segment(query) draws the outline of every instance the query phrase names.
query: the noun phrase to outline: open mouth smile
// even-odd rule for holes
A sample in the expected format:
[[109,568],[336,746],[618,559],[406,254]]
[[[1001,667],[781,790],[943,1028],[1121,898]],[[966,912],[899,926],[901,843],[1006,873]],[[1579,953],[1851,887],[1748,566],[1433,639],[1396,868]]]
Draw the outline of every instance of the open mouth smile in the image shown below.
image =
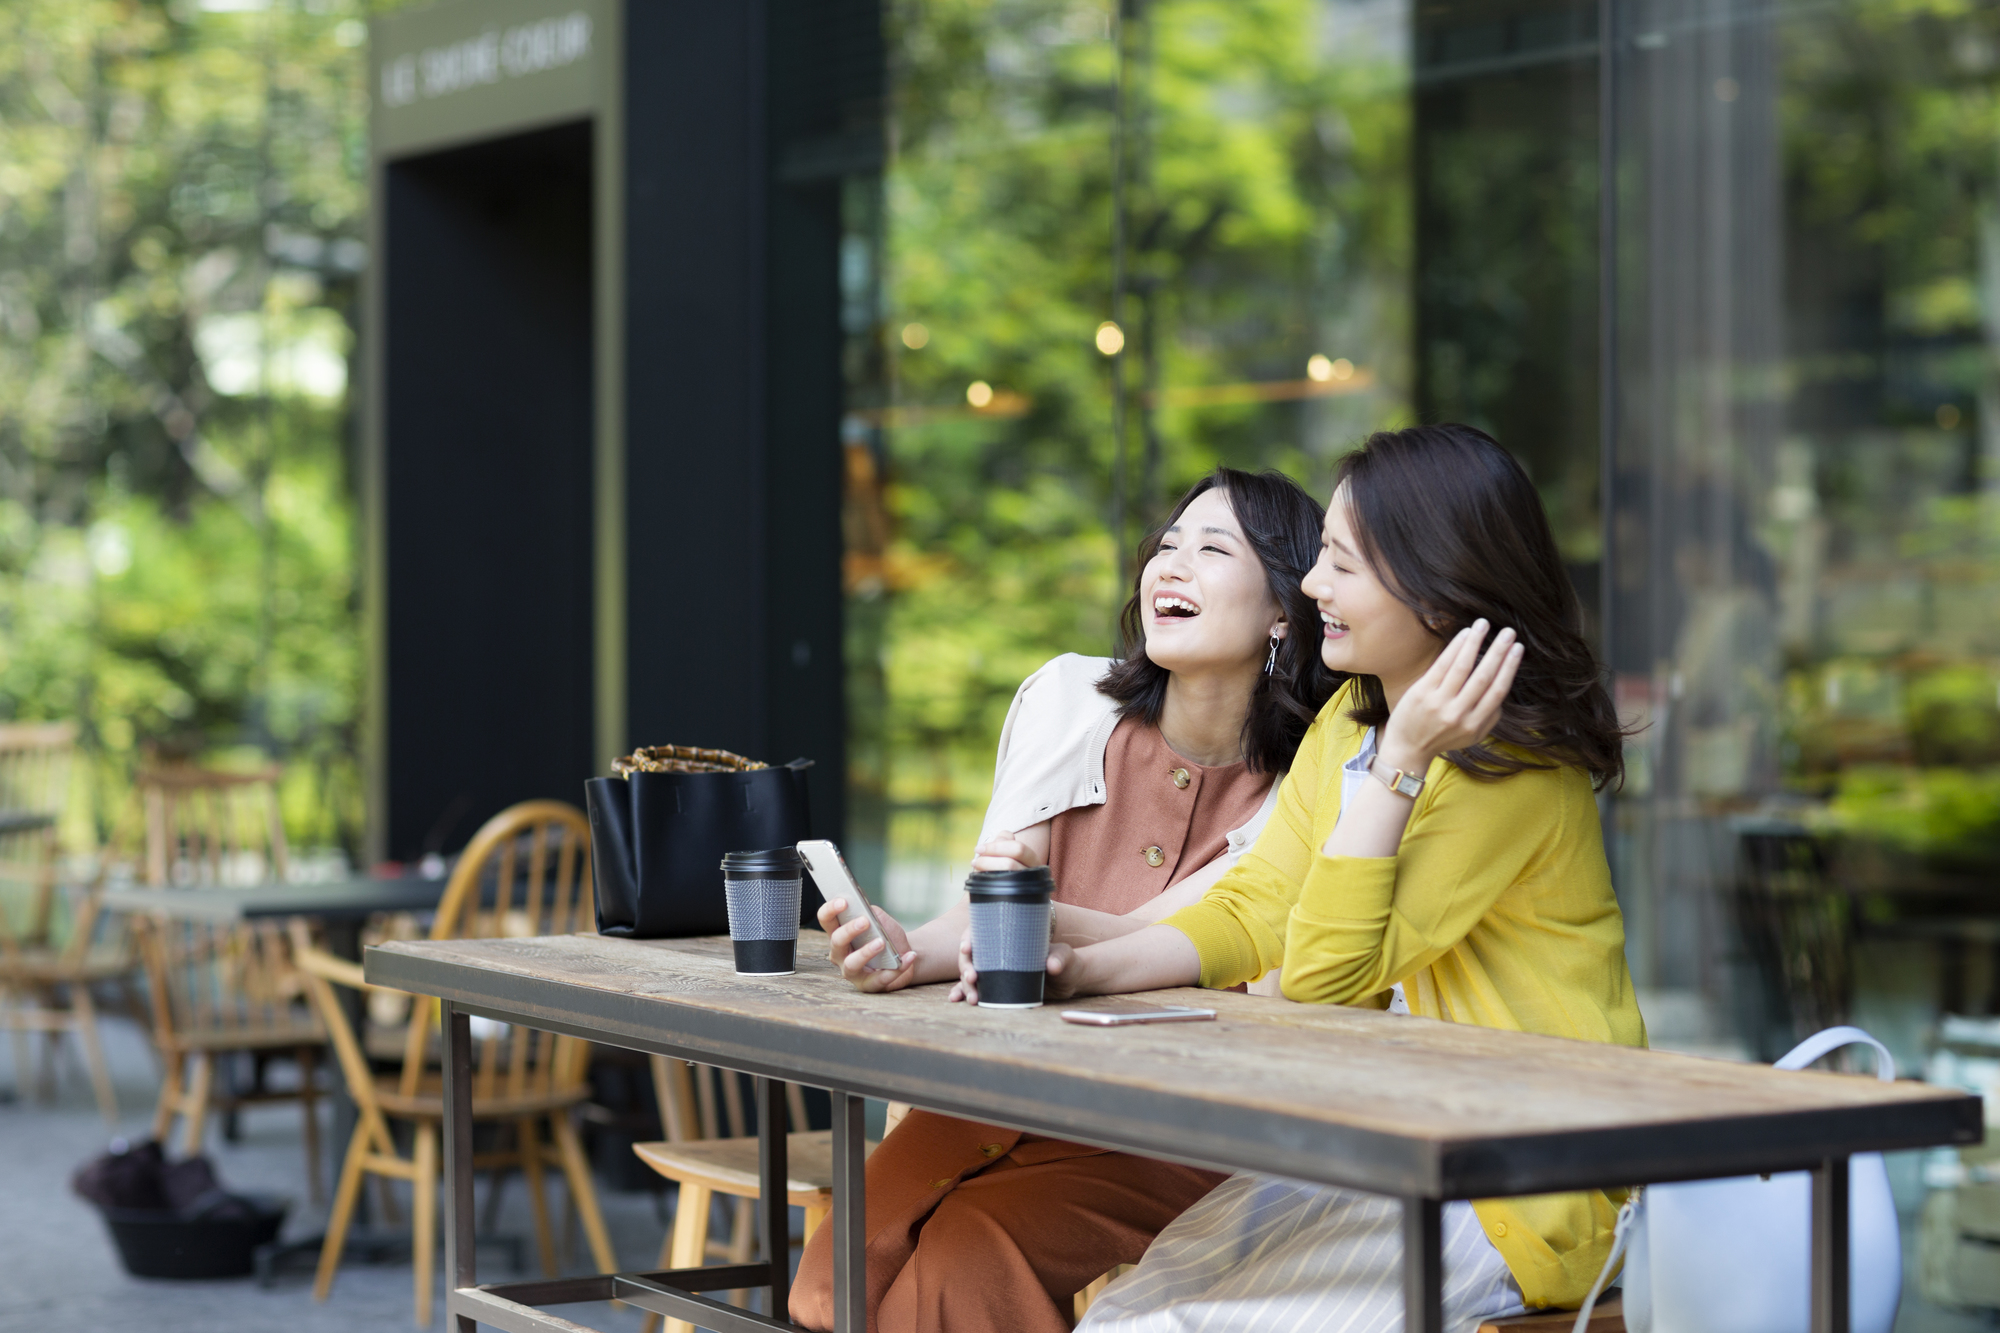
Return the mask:
[[1321,617],[1323,624],[1323,636],[1328,639],[1343,637],[1350,632],[1350,627],[1347,623],[1328,613],[1321,611]]
[[1160,594],[1153,599],[1153,611],[1156,619],[1179,618],[1191,618],[1200,615],[1200,608],[1190,600],[1176,595]]

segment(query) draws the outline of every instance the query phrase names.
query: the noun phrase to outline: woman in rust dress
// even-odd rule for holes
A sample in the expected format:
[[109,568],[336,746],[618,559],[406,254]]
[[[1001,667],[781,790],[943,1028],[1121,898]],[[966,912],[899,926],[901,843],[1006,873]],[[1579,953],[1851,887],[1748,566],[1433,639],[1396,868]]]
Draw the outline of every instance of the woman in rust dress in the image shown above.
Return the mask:
[[[1126,644],[1144,647],[1118,661],[1062,655],[1021,684],[1000,737],[994,791],[973,863],[980,870],[1049,865],[1057,884],[1054,934],[1076,947],[1135,931],[1198,899],[1257,837],[1305,729],[1339,683],[1314,650],[1317,612],[1298,586],[1316,556],[1323,509],[1289,478],[1221,469],[1195,486],[1141,549],[1141,568],[1121,622]],[[1070,1327],[1073,1294],[1118,1264],[1135,1262],[1162,1228],[1226,1177],[1221,1174],[916,1110],[890,1133],[867,1164],[867,1297],[870,1329],[883,1333],[1057,1333]],[[908,933],[878,907],[877,919],[904,962],[893,974],[866,969],[879,943],[848,952],[859,927],[837,927],[838,900],[821,911],[835,959],[855,986],[873,992],[958,979],[965,904]],[[790,1300],[793,1320],[818,1330],[832,1327],[831,1228],[821,1228],[807,1248]]]

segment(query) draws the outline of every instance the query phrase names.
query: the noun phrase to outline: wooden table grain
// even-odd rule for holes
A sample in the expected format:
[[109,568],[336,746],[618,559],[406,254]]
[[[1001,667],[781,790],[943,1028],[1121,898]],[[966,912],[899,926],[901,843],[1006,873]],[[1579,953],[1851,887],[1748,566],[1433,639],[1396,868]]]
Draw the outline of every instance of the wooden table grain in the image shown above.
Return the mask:
[[[629,941],[586,935],[529,939],[390,943],[366,953],[370,983],[442,996],[461,1029],[469,1013],[828,1089],[834,1096],[836,1146],[850,1146],[858,1181],[860,1098],[886,1098],[1089,1143],[1213,1167],[1263,1171],[1403,1198],[1413,1330],[1438,1328],[1437,1212],[1443,1201],[1799,1169],[1813,1170],[1825,1195],[1844,1195],[1848,1154],[1980,1141],[1980,1100],[1923,1084],[1734,1063],[1223,992],[1171,989],[1148,998],[1217,1008],[1216,1022],[1105,1029],[1062,1023],[1059,1010],[1104,1002],[1087,1000],[1019,1012],[948,1004],[942,985],[871,997],[852,991],[826,959],[823,935],[802,932],[796,976],[737,977],[728,939]],[[783,1327],[685,1293],[685,1275],[651,1274],[642,1290],[623,1278],[522,1285],[473,1295],[468,1233],[459,1312],[497,1323],[495,1301],[528,1308],[560,1300],[621,1298],[727,1330]],[[1843,1203],[1836,1217],[1822,1215],[1817,1280],[1825,1330],[1845,1330]],[[857,1228],[852,1245],[836,1231],[837,1283],[853,1286],[841,1328],[858,1312],[860,1190],[836,1203],[834,1226]],[[519,1329],[557,1327],[503,1310]]]

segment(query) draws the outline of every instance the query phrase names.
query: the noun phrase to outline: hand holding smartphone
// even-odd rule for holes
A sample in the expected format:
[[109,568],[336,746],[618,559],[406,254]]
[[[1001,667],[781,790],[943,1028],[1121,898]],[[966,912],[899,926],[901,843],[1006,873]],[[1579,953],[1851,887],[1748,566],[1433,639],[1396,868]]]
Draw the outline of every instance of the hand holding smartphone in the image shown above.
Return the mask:
[[806,862],[815,886],[827,904],[844,897],[847,906],[839,915],[839,924],[846,925],[856,920],[866,920],[867,930],[853,942],[852,948],[857,950],[872,941],[880,940],[884,948],[866,964],[871,971],[894,971],[902,967],[902,961],[881,931],[870,906],[835,844],[828,840],[808,840],[797,843],[797,849]]

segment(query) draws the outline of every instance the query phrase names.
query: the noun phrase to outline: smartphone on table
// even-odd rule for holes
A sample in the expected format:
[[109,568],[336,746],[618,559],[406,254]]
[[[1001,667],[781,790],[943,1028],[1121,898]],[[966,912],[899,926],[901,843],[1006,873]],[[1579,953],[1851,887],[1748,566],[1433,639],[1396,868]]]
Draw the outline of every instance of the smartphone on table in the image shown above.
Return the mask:
[[804,840],[796,845],[823,900],[830,903],[837,898],[845,898],[847,907],[838,917],[840,924],[845,925],[859,919],[867,922],[868,931],[852,942],[851,949],[857,950],[871,941],[881,940],[883,950],[868,961],[868,969],[896,971],[902,964],[900,958],[882,933],[865,896],[855,880],[836,844],[829,840]]
[[1214,1020],[1217,1010],[1187,1006],[1156,1005],[1133,1001],[1108,1004],[1088,1009],[1073,1009],[1062,1011],[1061,1016],[1065,1022],[1096,1026],[1118,1026],[1157,1023],[1188,1022]]

